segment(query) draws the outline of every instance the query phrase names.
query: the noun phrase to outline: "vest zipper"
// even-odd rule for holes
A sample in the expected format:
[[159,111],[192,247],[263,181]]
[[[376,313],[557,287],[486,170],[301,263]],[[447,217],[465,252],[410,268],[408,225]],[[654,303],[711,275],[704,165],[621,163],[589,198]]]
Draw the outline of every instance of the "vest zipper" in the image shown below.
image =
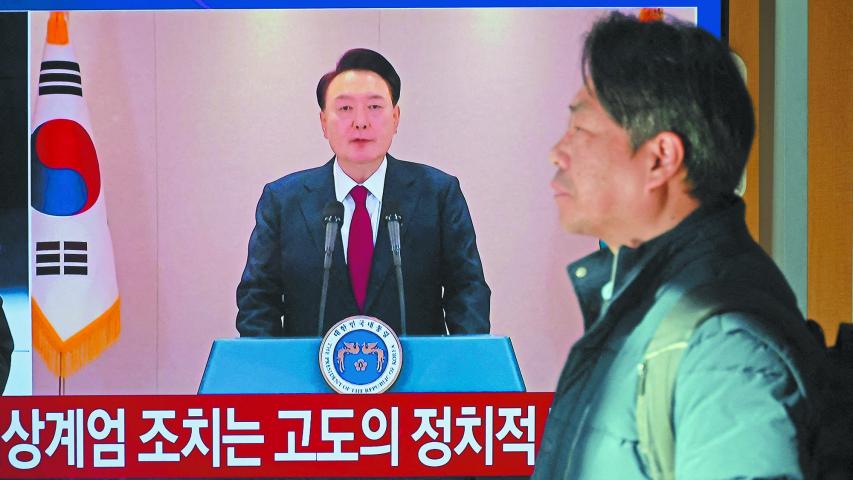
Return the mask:
[[[611,270],[610,281],[604,286],[599,294],[602,295],[603,303],[600,315],[603,316],[606,310],[606,306],[610,303],[615,285],[615,280],[618,264],[618,259],[621,246],[614,254]],[[589,403],[584,410],[578,427],[572,440],[567,462],[562,475],[563,480],[568,480],[575,450],[588,415],[591,406]],[[609,295],[605,299],[603,293],[604,288],[609,288]]]

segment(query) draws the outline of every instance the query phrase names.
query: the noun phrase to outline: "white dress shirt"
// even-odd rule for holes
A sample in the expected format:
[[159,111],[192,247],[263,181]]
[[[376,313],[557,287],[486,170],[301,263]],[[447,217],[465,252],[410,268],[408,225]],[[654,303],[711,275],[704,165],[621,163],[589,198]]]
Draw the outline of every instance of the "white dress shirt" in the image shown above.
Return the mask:
[[356,185],[363,185],[369,192],[366,199],[366,208],[371,219],[374,247],[377,238],[381,207],[387,163],[387,155],[376,171],[366,180],[362,183],[358,184],[341,169],[336,158],[334,162],[333,171],[336,199],[344,204],[344,214],[341,232],[344,259],[347,260],[348,241],[350,226],[356,203],[349,193]]

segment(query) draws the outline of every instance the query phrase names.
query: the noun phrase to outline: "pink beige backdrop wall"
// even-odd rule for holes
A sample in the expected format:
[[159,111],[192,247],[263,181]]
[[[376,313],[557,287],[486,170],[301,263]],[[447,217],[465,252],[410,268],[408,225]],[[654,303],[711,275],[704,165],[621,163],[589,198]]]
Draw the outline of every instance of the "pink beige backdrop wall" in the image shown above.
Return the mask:
[[[567,125],[569,100],[580,85],[579,48],[584,34],[601,11],[570,9],[478,10],[211,11],[71,13],[69,33],[79,59],[99,157],[115,250],[122,303],[122,336],[112,348],[65,383],[68,394],[163,394],[196,392],[213,339],[235,336],[235,290],[244,266],[255,206],[264,184],[290,172],[319,165],[332,156],[321,132],[314,92],[317,81],[349,47],[378,49],[394,64],[402,79],[401,124],[390,152],[398,158],[430,164],[459,177],[473,217],[487,281],[492,289],[492,333],[511,337],[529,391],[552,391],[569,347],[582,333],[581,315],[563,267],[597,247],[595,239],[567,235],[560,230],[548,183],[553,173],[546,154]],[[37,79],[48,14],[32,13],[32,80]],[[54,394],[58,385],[39,358],[34,358],[34,394]],[[676,12],[692,21],[692,9]]]

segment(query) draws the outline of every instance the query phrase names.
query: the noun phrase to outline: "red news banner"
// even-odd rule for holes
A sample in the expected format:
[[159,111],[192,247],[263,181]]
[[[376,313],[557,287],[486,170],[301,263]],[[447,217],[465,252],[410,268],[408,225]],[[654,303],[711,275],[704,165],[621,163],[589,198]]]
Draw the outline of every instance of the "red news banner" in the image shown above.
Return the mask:
[[397,477],[401,476],[530,475],[552,397],[551,393],[408,394],[368,395],[240,395],[11,397],[0,398],[0,478],[214,477],[315,476]]

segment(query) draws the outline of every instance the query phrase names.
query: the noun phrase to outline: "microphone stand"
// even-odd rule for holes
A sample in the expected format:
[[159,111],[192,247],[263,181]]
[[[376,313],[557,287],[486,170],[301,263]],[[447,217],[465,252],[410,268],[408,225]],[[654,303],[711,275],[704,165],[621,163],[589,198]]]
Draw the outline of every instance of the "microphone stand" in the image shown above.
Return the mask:
[[390,213],[386,218],[388,225],[393,261],[395,267],[398,290],[399,303],[400,309],[401,336],[407,336],[406,312],[401,260],[400,224],[402,217],[396,213]]
[[323,329],[325,313],[325,306],[328,290],[328,285],[330,268],[324,265],[324,269],[322,286],[321,293],[321,301],[319,309],[318,332],[318,336],[322,338],[323,334]]
[[[334,212],[330,211],[323,217],[326,225],[324,252],[323,277],[318,319],[318,336],[322,338],[325,315],[325,311],[330,270],[337,233],[343,214],[343,205],[336,201],[336,205],[332,205],[337,209]],[[332,208],[327,205],[327,209]]]

